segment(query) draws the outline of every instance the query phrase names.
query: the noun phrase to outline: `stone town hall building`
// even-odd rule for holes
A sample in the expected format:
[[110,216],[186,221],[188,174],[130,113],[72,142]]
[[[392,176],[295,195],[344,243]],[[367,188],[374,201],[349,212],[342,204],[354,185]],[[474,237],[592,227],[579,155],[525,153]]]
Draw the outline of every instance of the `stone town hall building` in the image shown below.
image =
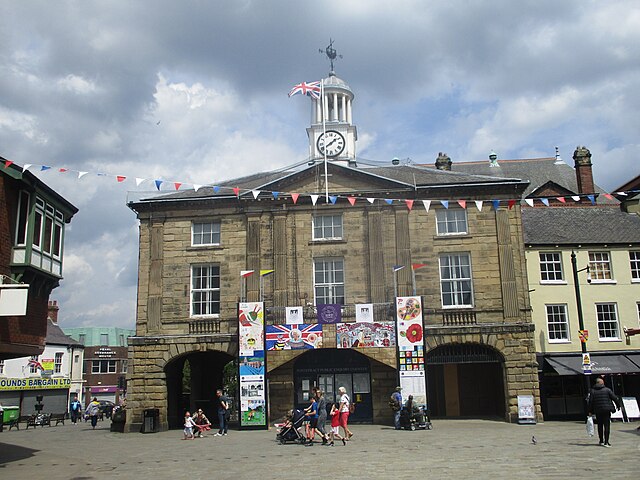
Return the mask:
[[[443,153],[436,159],[436,169],[407,164],[366,165],[356,156],[357,130],[352,121],[353,90],[332,72],[324,81],[326,128],[322,126],[320,101],[312,99],[312,121],[307,130],[311,155],[304,162],[283,170],[259,173],[212,186],[140,200],[129,204],[140,221],[139,278],[136,335],[129,338],[131,364],[128,373],[128,431],[138,430],[146,408],[159,408],[161,428],[179,427],[185,408],[205,407],[215,417],[211,401],[217,388],[223,388],[223,368],[238,356],[238,303],[243,293],[247,301],[265,301],[265,324],[285,324],[285,307],[304,306],[304,324],[317,323],[315,306],[324,303],[342,304],[342,322],[355,321],[355,304],[373,303],[375,322],[395,321],[394,296],[412,296],[414,272],[416,293],[422,297],[428,401],[432,416],[501,418],[507,421],[517,421],[517,395],[532,395],[540,418],[537,367],[526,274],[520,202],[528,181],[452,172],[446,168],[450,161]],[[308,386],[321,385],[331,402],[339,386],[345,386],[358,406],[351,420],[365,422],[391,422],[388,398],[399,380],[395,348],[336,348],[336,325],[323,325],[321,349],[267,351],[267,402],[272,422],[294,406],[305,404]],[[274,270],[268,277],[250,276],[243,285],[241,270]],[[184,363],[189,362],[190,389],[183,389]],[[427,265],[412,272],[414,263]],[[394,266],[407,266],[394,274]],[[324,150],[328,158],[325,172]]]

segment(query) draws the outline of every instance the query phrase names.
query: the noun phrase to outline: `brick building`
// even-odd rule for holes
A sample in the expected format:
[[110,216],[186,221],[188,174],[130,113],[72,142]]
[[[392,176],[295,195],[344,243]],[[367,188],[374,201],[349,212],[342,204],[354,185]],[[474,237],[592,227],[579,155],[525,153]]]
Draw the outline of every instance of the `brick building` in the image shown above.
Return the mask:
[[[141,425],[144,408],[159,408],[162,428],[179,426],[184,408],[209,407],[216,388],[223,388],[224,367],[238,356],[238,302],[242,296],[249,301],[265,300],[267,325],[285,324],[285,307],[303,306],[305,324],[316,322],[316,308],[323,303],[341,303],[342,322],[353,322],[355,304],[373,303],[374,322],[394,321],[394,297],[412,295],[414,286],[422,301],[429,405],[434,416],[491,416],[515,422],[519,395],[531,395],[540,414],[536,360],[528,292],[519,201],[528,183],[519,179],[454,173],[445,169],[450,159],[441,153],[434,169],[405,164],[365,165],[355,154],[357,135],[352,120],[353,91],[333,73],[325,81],[326,133],[320,120],[321,102],[312,100],[312,123],[307,129],[311,155],[305,162],[277,172],[264,172],[220,184],[129,203],[140,220],[140,256],[136,335],[129,339],[130,356],[128,406],[130,413],[128,430],[135,431]],[[304,401],[309,385],[320,385],[332,400],[338,386],[345,386],[358,405],[353,421],[390,422],[388,398],[399,378],[395,348],[338,348],[336,325],[322,325],[322,343],[312,350],[267,351],[268,402],[272,419]],[[249,276],[244,287],[240,271],[273,269],[271,276]],[[408,266],[418,262],[427,265],[416,272],[407,267],[394,273],[395,265]],[[185,364],[189,362],[189,396],[184,395]]]
[[[4,284],[29,284],[26,315],[0,315],[0,359],[6,359],[41,354],[44,350],[47,331],[48,302],[51,291],[57,287],[62,277],[62,266],[65,226],[79,210],[27,170],[10,161],[0,157],[0,253],[0,272]],[[4,299],[0,291],[0,307]]]

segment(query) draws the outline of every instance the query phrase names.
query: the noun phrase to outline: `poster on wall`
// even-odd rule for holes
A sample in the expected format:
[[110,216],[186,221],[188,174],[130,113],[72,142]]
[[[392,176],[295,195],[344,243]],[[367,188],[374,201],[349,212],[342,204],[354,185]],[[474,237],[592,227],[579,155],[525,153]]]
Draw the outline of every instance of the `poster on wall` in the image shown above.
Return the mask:
[[285,314],[286,324],[292,325],[293,324],[300,324],[304,323],[303,306],[298,306],[296,307],[285,307]]
[[398,365],[400,385],[403,389],[403,399],[413,394],[414,402],[425,406],[427,402],[426,393],[426,385],[423,326],[421,298],[414,295],[414,297],[396,297],[396,326]]
[[247,302],[239,304],[239,356],[252,356],[255,350],[264,350],[264,311],[262,302]]
[[267,428],[265,364],[264,304],[260,302],[245,302],[238,305],[238,331],[239,353],[238,365],[239,385],[239,404],[240,408],[239,417],[240,427]]
[[267,350],[284,350],[311,349],[320,348],[322,345],[322,324],[313,324],[309,325],[303,324],[297,324],[293,325],[266,325],[266,346]]
[[373,304],[355,304],[355,314],[356,322],[363,322],[374,323],[374,311]]
[[393,322],[381,322],[375,323],[362,322],[358,323],[341,323],[336,325],[337,344],[337,348],[362,348],[366,347],[383,348],[396,346],[395,330],[395,326]]
[[337,304],[317,304],[317,310],[318,322],[322,324],[335,324],[341,322],[341,305]]

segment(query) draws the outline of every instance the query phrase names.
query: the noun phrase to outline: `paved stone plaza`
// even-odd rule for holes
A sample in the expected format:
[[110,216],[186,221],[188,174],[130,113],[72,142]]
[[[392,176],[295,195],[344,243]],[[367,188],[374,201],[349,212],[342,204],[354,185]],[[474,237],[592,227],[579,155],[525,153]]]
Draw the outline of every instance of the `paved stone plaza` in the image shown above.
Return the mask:
[[[109,421],[100,422],[94,432],[87,424],[4,431],[0,436],[0,476],[4,479],[101,479],[105,478],[168,479],[186,478],[241,479],[303,478],[315,471],[322,477],[379,478],[488,478],[529,479],[533,478],[618,479],[640,479],[640,433],[636,430],[638,423],[612,425],[611,449],[599,447],[596,438],[587,438],[583,423],[551,422],[529,426],[479,420],[438,420],[431,431],[395,431],[389,427],[377,425],[353,425],[354,438],[346,446],[324,447],[318,444],[308,447],[293,444],[279,445],[275,440],[275,428],[268,431],[231,431],[227,437],[208,436],[192,441],[182,441],[182,431],[175,430],[154,434],[118,434],[109,431]],[[530,441],[534,434],[537,440],[536,446]]]

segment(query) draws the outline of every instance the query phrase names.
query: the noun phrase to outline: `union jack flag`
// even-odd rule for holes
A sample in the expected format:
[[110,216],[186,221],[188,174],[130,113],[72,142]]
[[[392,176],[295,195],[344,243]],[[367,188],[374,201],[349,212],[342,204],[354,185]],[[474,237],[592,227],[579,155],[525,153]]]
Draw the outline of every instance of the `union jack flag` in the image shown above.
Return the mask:
[[312,82],[303,82],[294,86],[291,90],[288,95],[290,97],[297,94],[301,94],[310,96],[316,99],[320,98],[321,87],[320,86],[320,81],[316,81]]
[[298,325],[266,325],[266,342],[267,350],[313,349],[319,347],[322,342],[322,324],[313,324],[309,325],[302,324]]
[[28,366],[33,367],[37,369],[44,370],[43,366],[42,365],[38,360],[34,359],[30,359],[28,362]]

